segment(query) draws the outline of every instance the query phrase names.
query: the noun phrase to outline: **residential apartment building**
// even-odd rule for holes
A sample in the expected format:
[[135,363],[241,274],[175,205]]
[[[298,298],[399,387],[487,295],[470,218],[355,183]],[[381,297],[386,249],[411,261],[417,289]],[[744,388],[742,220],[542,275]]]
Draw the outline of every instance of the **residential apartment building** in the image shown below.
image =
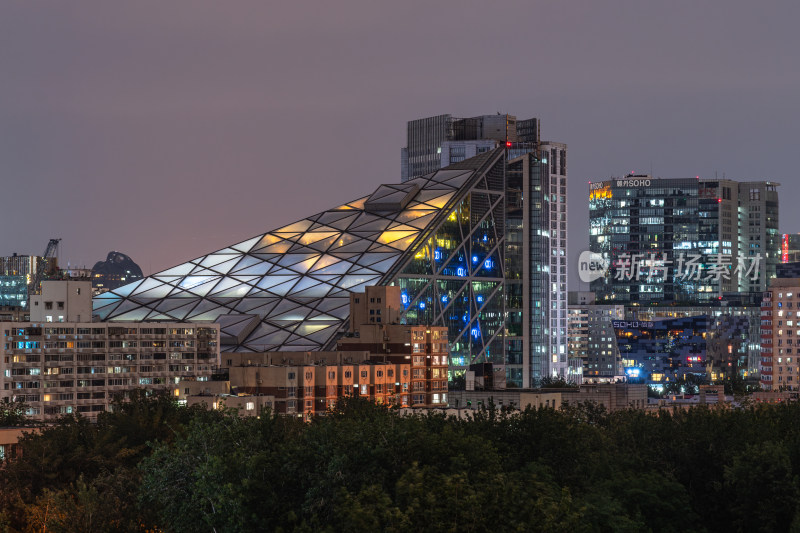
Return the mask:
[[761,386],[768,391],[791,390],[800,390],[800,364],[797,359],[800,355],[800,277],[780,277],[772,279],[768,290],[764,292],[761,310]]
[[[37,296],[40,305],[33,306],[31,322],[0,322],[3,339],[0,343],[0,399],[24,400],[28,406],[27,415],[36,420],[50,420],[73,412],[92,418],[109,409],[114,396],[138,388],[168,390],[181,380],[206,380],[219,363],[219,327],[214,324],[190,324],[171,322],[144,323],[136,322],[107,324],[91,322],[91,282],[70,282],[44,281],[42,285],[42,295]],[[72,320],[78,316],[85,317],[84,321]],[[40,320],[52,316],[52,321]]]
[[625,319],[625,309],[623,305],[596,304],[593,292],[569,292],[569,311],[571,319],[570,334],[571,351],[570,356],[580,360],[582,367],[582,380],[575,383],[588,382],[606,382],[624,378],[623,362],[614,332],[614,324]]

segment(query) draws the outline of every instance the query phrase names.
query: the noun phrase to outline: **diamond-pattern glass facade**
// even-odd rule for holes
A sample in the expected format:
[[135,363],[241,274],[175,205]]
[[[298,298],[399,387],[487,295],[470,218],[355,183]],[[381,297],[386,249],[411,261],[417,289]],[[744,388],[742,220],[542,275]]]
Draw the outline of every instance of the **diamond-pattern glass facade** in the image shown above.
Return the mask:
[[381,185],[373,194],[246,240],[95,297],[93,313],[103,320],[118,321],[166,320],[173,321],[218,321],[222,324],[223,348],[228,351],[319,350],[333,344],[349,317],[349,293],[362,292],[366,286],[393,284],[402,287],[405,321],[448,326],[453,364],[460,367],[477,360],[504,363],[504,246],[505,236],[504,151],[497,150],[398,185]]

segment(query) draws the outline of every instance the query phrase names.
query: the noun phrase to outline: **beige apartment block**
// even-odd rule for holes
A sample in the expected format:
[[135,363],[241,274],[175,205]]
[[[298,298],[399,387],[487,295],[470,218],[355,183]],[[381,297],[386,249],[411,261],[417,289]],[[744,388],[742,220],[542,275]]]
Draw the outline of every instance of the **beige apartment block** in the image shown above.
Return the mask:
[[169,390],[180,381],[209,379],[213,369],[219,365],[219,326],[214,324],[159,323],[25,322],[2,322],[0,326],[3,336],[0,346],[0,398],[25,401],[28,406],[28,415],[35,420],[50,420],[65,414],[75,413],[94,418],[101,412],[108,410],[115,395],[139,388],[154,390]]

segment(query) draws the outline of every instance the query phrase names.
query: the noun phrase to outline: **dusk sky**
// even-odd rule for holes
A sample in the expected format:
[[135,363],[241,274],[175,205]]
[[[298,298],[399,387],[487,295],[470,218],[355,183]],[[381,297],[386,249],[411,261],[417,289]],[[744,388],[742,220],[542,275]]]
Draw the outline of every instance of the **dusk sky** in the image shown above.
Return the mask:
[[3,224],[0,253],[42,254],[50,237],[62,237],[60,264],[90,267],[113,249],[127,253],[147,275],[372,192],[381,183],[400,182],[400,153],[408,120],[444,113],[467,116],[499,112],[541,118],[543,139],[568,143],[570,256],[587,247],[588,182],[635,171],[666,178],[697,176],[780,181],[781,232],[800,232],[797,168],[800,80],[800,3],[736,1],[432,2],[291,2],[236,1],[32,2],[20,0],[0,4],[0,163],[2,171]]

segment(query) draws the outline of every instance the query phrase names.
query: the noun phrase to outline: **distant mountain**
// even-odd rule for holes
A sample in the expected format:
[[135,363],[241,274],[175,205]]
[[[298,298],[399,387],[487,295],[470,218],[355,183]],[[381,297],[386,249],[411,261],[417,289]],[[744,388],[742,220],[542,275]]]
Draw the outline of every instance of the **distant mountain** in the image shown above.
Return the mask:
[[92,286],[100,291],[111,290],[139,279],[143,278],[143,273],[140,267],[128,256],[115,250],[108,253],[106,260],[97,262],[92,269]]

